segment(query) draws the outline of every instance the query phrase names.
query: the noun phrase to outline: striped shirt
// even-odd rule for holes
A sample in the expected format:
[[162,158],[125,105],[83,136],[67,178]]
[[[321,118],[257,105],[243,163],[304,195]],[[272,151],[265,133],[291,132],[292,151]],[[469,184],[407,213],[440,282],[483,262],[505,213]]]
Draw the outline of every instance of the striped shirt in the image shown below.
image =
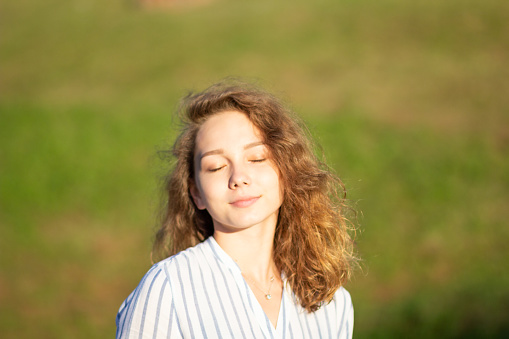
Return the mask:
[[271,323],[241,274],[239,266],[222,250],[213,237],[209,237],[206,241],[155,264],[143,278],[138,286],[122,304],[116,319],[117,329],[116,338],[273,338],[352,338],[353,322],[353,307],[349,293],[342,287],[336,292],[333,301],[312,313],[306,312],[296,300],[295,295],[285,283],[276,328]]

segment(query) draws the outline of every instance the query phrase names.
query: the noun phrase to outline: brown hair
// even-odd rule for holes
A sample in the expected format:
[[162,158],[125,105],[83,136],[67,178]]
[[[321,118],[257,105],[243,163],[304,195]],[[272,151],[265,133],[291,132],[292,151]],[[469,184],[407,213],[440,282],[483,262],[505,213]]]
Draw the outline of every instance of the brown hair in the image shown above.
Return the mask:
[[324,163],[320,162],[313,152],[313,145],[306,131],[297,118],[272,95],[251,85],[223,82],[212,86],[202,92],[185,97],[179,110],[184,126],[172,149],[172,154],[176,159],[176,165],[166,179],[165,190],[167,197],[162,224],[156,235],[153,252],[159,258],[171,256],[208,238],[214,232],[212,220],[207,211],[196,209],[188,188],[194,177],[193,161],[196,135],[201,125],[212,115],[223,111],[234,110],[244,113],[261,132],[274,162],[280,171],[283,197],[274,239],[274,261],[280,271],[284,273],[290,286],[303,308],[310,312],[316,311],[323,302],[329,302],[338,288],[346,283],[350,276],[356,260],[353,249],[353,241],[348,232],[354,229],[345,216],[346,207],[345,203],[346,193],[341,182]]

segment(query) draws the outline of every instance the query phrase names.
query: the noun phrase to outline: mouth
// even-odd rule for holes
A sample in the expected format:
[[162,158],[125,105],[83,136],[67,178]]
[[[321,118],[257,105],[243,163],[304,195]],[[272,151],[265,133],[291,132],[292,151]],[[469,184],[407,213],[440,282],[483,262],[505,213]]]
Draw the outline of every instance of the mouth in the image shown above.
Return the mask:
[[260,197],[261,196],[258,196],[254,197],[242,197],[232,202],[229,204],[235,207],[242,208],[248,207],[254,204]]

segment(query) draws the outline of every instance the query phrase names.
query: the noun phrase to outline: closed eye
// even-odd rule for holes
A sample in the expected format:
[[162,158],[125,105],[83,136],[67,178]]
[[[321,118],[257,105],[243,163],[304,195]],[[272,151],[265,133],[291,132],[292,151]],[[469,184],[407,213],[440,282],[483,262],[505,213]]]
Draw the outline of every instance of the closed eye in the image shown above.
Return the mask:
[[208,169],[208,172],[216,172],[220,170],[226,166],[224,165],[219,167]]
[[263,158],[260,158],[262,159],[256,159],[250,160],[250,162],[255,163],[260,163],[265,161],[267,159]]

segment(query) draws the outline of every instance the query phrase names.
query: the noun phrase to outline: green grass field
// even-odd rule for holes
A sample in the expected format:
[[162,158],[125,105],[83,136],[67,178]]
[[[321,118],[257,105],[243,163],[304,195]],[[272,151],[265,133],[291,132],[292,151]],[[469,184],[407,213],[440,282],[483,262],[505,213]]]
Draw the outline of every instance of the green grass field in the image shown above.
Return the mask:
[[149,254],[159,201],[158,183],[169,165],[156,155],[171,145],[177,127],[172,114],[179,98],[190,89],[201,89],[225,76],[240,76],[258,82],[282,96],[307,123],[330,163],[345,183],[353,206],[359,211],[358,250],[362,258],[362,268],[347,286],[353,297],[356,313],[355,338],[506,338],[509,334],[509,226],[509,67],[508,21],[509,3],[501,1],[431,1],[375,0],[255,1],[211,0],[207,2],[181,1],[168,8],[141,9],[134,0],[104,2],[91,0],[33,2],[21,0],[1,4],[0,73],[0,327],[1,338],[113,338],[117,308],[150,266]]

